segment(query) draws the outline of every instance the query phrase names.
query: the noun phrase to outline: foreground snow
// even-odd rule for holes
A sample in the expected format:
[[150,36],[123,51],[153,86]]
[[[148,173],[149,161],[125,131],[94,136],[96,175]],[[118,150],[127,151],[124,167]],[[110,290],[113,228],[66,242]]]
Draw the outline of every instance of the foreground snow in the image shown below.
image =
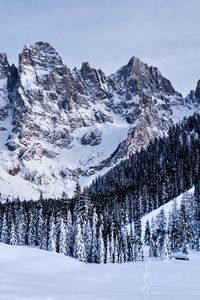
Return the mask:
[[190,261],[175,261],[165,262],[147,259],[143,262],[134,263],[101,265],[89,264],[83,264],[71,258],[58,254],[32,248],[0,244],[0,299],[15,300],[23,300],[27,299],[42,300],[115,300],[141,300],[149,298],[162,300],[189,299],[200,299],[200,287],[199,283],[200,269],[200,255],[196,253],[190,253]]

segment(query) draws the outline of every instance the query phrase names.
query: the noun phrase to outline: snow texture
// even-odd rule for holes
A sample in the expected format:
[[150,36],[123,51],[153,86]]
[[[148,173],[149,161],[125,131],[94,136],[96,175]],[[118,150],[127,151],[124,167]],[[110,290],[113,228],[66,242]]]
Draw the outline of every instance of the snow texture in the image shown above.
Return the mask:
[[89,264],[81,263],[74,259],[63,255],[28,247],[16,246],[11,246],[0,243],[0,298],[10,300],[48,300],[129,300],[136,299],[141,300],[145,299],[174,300],[180,299],[185,300],[189,299],[196,300],[200,299],[200,287],[199,283],[200,269],[200,254],[191,252],[189,261],[174,260],[170,261],[162,261],[154,259],[147,259],[143,262],[137,262],[121,264]]

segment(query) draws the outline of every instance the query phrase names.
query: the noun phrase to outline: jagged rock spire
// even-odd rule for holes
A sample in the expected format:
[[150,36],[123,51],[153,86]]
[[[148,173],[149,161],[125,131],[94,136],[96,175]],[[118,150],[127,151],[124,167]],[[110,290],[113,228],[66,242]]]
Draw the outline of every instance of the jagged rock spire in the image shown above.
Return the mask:
[[55,49],[49,43],[43,42],[40,41],[33,44],[25,45],[22,52],[19,56],[19,65],[23,65],[40,66],[46,68],[54,68],[57,66],[63,65],[62,59],[61,58]]

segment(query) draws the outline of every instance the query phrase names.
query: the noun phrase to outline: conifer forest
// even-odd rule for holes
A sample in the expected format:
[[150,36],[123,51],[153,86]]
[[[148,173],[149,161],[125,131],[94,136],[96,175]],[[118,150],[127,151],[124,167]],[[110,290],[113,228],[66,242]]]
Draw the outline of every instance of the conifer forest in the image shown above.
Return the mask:
[[[82,191],[78,183],[73,197],[69,199],[65,193],[58,199],[44,198],[41,193],[39,201],[17,199],[9,200],[0,203],[0,241],[12,245],[25,245],[36,246],[42,249],[62,253],[75,258],[80,261],[91,263],[120,263],[130,261],[142,261],[144,257],[143,248],[146,244],[149,248],[149,256],[164,259],[171,259],[173,253],[179,252],[186,253],[188,249],[200,251],[200,173],[199,169],[200,157],[200,115],[196,114],[169,128],[167,136],[152,141],[146,149],[142,149],[121,162],[105,174],[95,179],[92,184]],[[141,217],[154,210],[181,194],[184,193],[181,205],[178,208],[175,201],[172,212],[167,216],[163,210],[154,218],[146,223],[144,234],[142,236]],[[186,192],[194,186],[194,196]]]

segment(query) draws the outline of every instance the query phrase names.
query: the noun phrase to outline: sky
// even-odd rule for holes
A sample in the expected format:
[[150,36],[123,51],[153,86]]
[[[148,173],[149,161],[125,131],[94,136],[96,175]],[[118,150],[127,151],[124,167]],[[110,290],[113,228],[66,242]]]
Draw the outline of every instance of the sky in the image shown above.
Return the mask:
[[25,44],[40,41],[48,42],[55,47],[65,63],[71,68],[81,66],[82,61],[89,61],[94,68],[101,68],[108,75],[114,72],[129,61],[132,56],[136,56],[149,65],[157,66],[162,74],[170,80],[175,88],[184,95],[196,87],[196,84],[200,77],[200,0],[194,0],[69,0],[0,0],[0,52],[6,52],[10,63],[17,64],[18,56]]

